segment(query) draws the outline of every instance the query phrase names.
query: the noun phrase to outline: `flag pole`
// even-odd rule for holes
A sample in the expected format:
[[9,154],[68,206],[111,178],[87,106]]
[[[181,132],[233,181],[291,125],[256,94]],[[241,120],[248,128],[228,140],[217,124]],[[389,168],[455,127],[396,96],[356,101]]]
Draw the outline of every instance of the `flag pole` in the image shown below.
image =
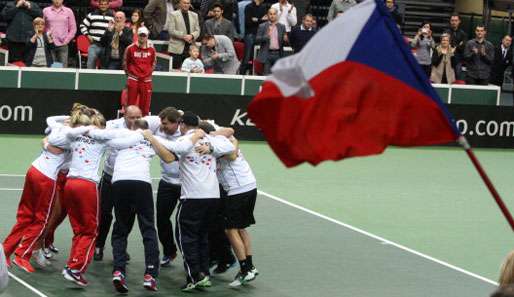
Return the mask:
[[459,136],[458,143],[462,146],[465,151],[481,177],[503,214],[505,218],[508,222],[512,230],[514,231],[514,220],[511,214],[497,191],[476,157],[467,140],[464,136]]

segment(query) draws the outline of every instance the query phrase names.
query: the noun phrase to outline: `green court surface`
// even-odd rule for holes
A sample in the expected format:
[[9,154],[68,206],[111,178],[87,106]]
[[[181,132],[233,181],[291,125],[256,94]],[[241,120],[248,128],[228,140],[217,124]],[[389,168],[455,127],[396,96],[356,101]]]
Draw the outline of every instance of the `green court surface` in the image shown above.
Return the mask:
[[[259,194],[256,210],[257,225],[249,229],[254,239],[254,261],[261,274],[255,281],[236,291],[227,286],[237,269],[216,277],[212,288],[195,294],[214,296],[419,296],[488,296],[494,290],[500,263],[514,245],[513,234],[464,153],[456,148],[424,148],[408,149],[390,148],[383,155],[324,163],[317,167],[306,165],[286,170],[265,143],[244,141],[241,146],[257,177]],[[111,256],[108,247],[105,261],[92,263],[86,276],[91,284],[87,289],[74,289],[60,274],[72,239],[69,224],[66,220],[58,231],[56,244],[61,250],[51,267],[30,275],[13,267],[10,272],[26,283],[12,280],[5,296],[108,296],[116,294],[110,284]],[[0,141],[0,192],[2,204],[0,211],[0,237],[4,238],[15,220],[15,213],[23,182],[23,175],[40,150],[40,136],[1,136]],[[187,296],[178,290],[185,276],[180,259],[170,268],[162,269],[159,280],[160,292],[154,293],[146,292],[141,285],[144,262],[139,232],[135,227],[128,245],[132,260],[128,268],[129,296]],[[514,209],[514,194],[511,186],[514,150],[477,150],[477,154],[509,207]],[[156,161],[152,167],[153,176],[158,179],[159,167]]]

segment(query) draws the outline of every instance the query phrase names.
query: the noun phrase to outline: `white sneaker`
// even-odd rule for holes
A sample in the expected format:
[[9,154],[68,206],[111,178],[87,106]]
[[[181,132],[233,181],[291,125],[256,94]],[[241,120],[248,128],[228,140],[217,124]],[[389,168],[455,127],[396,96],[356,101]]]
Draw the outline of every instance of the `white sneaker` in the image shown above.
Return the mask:
[[245,274],[238,272],[238,273],[234,279],[229,285],[229,286],[234,288],[237,287],[238,287],[246,283],[247,282],[255,279],[255,275],[250,271]]
[[259,274],[259,271],[254,267],[252,267],[251,272],[256,276],[260,275]]
[[44,255],[46,259],[50,259],[53,258],[54,254],[49,250],[51,249],[45,248],[43,249],[42,249],[44,253]]
[[46,267],[51,265],[51,262],[46,259],[44,251],[41,249],[36,250],[33,255],[37,264],[41,267]]

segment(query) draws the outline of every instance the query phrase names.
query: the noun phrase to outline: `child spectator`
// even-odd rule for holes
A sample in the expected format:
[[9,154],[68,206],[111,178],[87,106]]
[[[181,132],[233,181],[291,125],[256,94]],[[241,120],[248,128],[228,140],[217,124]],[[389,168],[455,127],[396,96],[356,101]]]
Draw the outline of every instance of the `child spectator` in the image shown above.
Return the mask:
[[190,46],[189,53],[190,57],[186,58],[182,64],[181,71],[185,72],[196,73],[204,73],[204,66],[202,62],[199,58],[199,51],[198,47],[194,46]]

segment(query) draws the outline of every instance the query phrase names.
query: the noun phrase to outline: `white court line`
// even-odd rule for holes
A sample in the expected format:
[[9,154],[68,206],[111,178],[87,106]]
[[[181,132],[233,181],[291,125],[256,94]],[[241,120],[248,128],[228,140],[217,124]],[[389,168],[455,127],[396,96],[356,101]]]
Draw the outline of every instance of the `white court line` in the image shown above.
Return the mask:
[[0,174],[0,177],[25,177],[25,174]]
[[258,193],[272,199],[276,201],[297,209],[331,222],[349,229],[356,232],[375,239],[379,241],[383,244],[387,244],[421,257],[439,264],[462,273],[467,275],[478,279],[496,286],[499,284],[491,280],[448,263],[409,248],[363,230],[329,217],[308,209],[290,202],[278,197],[259,190],[258,189]]
[[9,271],[9,276],[18,282],[23,285],[36,294],[41,297],[48,297],[48,296],[44,294],[40,291],[36,289],[27,283],[10,272]]
[[0,188],[0,191],[21,191],[24,189],[9,188]]
[[[358,228],[321,214],[319,213],[287,201],[279,197],[272,195],[258,189],[258,193],[276,201],[297,209],[318,217],[336,224],[364,235],[375,239],[379,241],[383,244],[387,244],[421,257],[449,268],[475,278],[496,286],[499,284],[494,281],[456,266],[435,258],[409,248],[381,237]],[[0,178],[2,176],[23,176],[25,175],[20,175],[0,174]],[[160,178],[152,178],[152,180],[160,180]]]

